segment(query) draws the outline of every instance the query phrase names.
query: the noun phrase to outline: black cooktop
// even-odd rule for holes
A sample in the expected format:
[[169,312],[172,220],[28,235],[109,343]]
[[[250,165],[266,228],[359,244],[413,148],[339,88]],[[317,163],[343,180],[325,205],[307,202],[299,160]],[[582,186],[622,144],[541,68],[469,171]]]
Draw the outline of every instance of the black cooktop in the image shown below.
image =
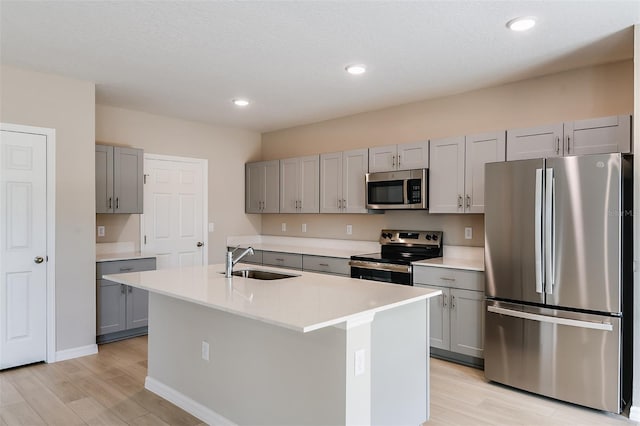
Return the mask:
[[442,238],[443,236],[441,231],[406,231],[382,230],[380,239],[381,247],[381,252],[351,256],[351,260],[355,260],[403,265],[422,260],[434,258],[442,256]]

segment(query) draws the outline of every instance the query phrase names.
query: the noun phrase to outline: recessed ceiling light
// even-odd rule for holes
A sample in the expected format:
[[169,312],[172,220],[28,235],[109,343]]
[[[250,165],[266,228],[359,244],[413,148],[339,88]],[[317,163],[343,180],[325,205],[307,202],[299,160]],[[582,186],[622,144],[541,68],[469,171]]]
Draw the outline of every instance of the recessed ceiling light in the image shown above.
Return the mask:
[[534,27],[536,23],[535,17],[529,17],[522,17],[516,18],[511,20],[506,24],[508,28],[514,31],[526,31]]
[[245,107],[249,105],[249,101],[245,99],[233,99],[232,101],[234,105],[235,105],[239,107]]
[[356,65],[351,65],[346,67],[345,70],[349,73],[353,75],[358,75],[362,74],[366,72],[366,66],[362,64],[354,64]]

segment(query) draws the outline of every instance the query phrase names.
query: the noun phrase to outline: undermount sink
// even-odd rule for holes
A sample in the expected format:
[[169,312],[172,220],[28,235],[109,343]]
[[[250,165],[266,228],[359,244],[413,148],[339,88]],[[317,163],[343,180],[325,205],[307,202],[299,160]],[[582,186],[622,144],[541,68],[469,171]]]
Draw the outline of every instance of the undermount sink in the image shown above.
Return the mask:
[[237,270],[232,272],[232,275],[245,278],[249,278],[261,280],[272,280],[288,278],[295,277],[299,275],[287,274],[279,273],[275,272],[260,270]]

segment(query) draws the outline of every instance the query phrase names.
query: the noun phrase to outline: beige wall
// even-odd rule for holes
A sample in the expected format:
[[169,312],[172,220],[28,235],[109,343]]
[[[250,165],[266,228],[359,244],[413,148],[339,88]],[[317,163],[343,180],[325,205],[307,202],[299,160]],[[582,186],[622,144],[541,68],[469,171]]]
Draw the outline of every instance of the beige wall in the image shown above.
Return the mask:
[[94,153],[95,111],[95,85],[91,82],[74,80],[53,75],[27,71],[3,65],[0,69],[0,122],[50,128],[56,130],[56,244],[56,351],[95,344],[95,239],[94,234],[95,216]]
[[[208,221],[215,223],[215,231],[209,234],[209,263],[218,263],[223,261],[226,244],[226,236],[259,234],[261,230],[261,223],[259,215],[244,215],[244,163],[257,160],[261,157],[261,138],[259,133],[249,131],[215,126],[113,107],[96,105],[96,140],[101,143],[134,146],[148,153],[208,159]],[[97,215],[97,224],[106,226],[106,238],[99,238],[97,242],[132,241],[139,247],[140,215]]]
[[[550,123],[559,121],[627,113],[633,112],[633,61],[629,60],[595,67],[589,67],[438,99],[423,101],[294,128],[263,134],[263,159],[267,160],[414,141]],[[382,227],[400,228],[443,229],[448,244],[463,245],[483,245],[483,215],[432,215],[421,212],[388,212],[383,216],[374,215],[262,215],[262,234],[364,239],[376,240]],[[473,226],[474,239],[464,240],[464,226]],[[346,224],[352,224],[354,231],[352,237],[345,233]],[[300,231],[300,223],[308,223],[308,232],[304,235]],[[282,222],[287,222],[287,233],[280,232]]]

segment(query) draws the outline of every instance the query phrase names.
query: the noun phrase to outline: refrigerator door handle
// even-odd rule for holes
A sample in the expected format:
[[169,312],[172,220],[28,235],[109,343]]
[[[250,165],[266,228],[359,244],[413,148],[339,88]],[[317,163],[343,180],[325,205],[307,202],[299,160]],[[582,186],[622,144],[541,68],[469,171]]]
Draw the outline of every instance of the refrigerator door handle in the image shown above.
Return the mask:
[[536,292],[542,294],[543,292],[543,269],[542,246],[542,196],[543,178],[542,169],[536,169],[535,194],[535,244],[535,272]]
[[547,323],[599,330],[608,331],[613,331],[613,324],[606,322],[602,322],[584,321],[573,319],[551,316],[537,314],[515,310],[507,309],[495,306],[488,306],[486,311],[498,314],[519,318],[536,321]]
[[546,276],[545,279],[545,292],[548,294],[553,294],[554,278],[554,266],[553,262],[554,258],[555,239],[554,230],[554,213],[555,207],[554,203],[555,199],[555,186],[553,168],[547,168],[545,180],[545,213],[544,224],[545,232],[544,239],[545,251],[545,259],[544,264]]

